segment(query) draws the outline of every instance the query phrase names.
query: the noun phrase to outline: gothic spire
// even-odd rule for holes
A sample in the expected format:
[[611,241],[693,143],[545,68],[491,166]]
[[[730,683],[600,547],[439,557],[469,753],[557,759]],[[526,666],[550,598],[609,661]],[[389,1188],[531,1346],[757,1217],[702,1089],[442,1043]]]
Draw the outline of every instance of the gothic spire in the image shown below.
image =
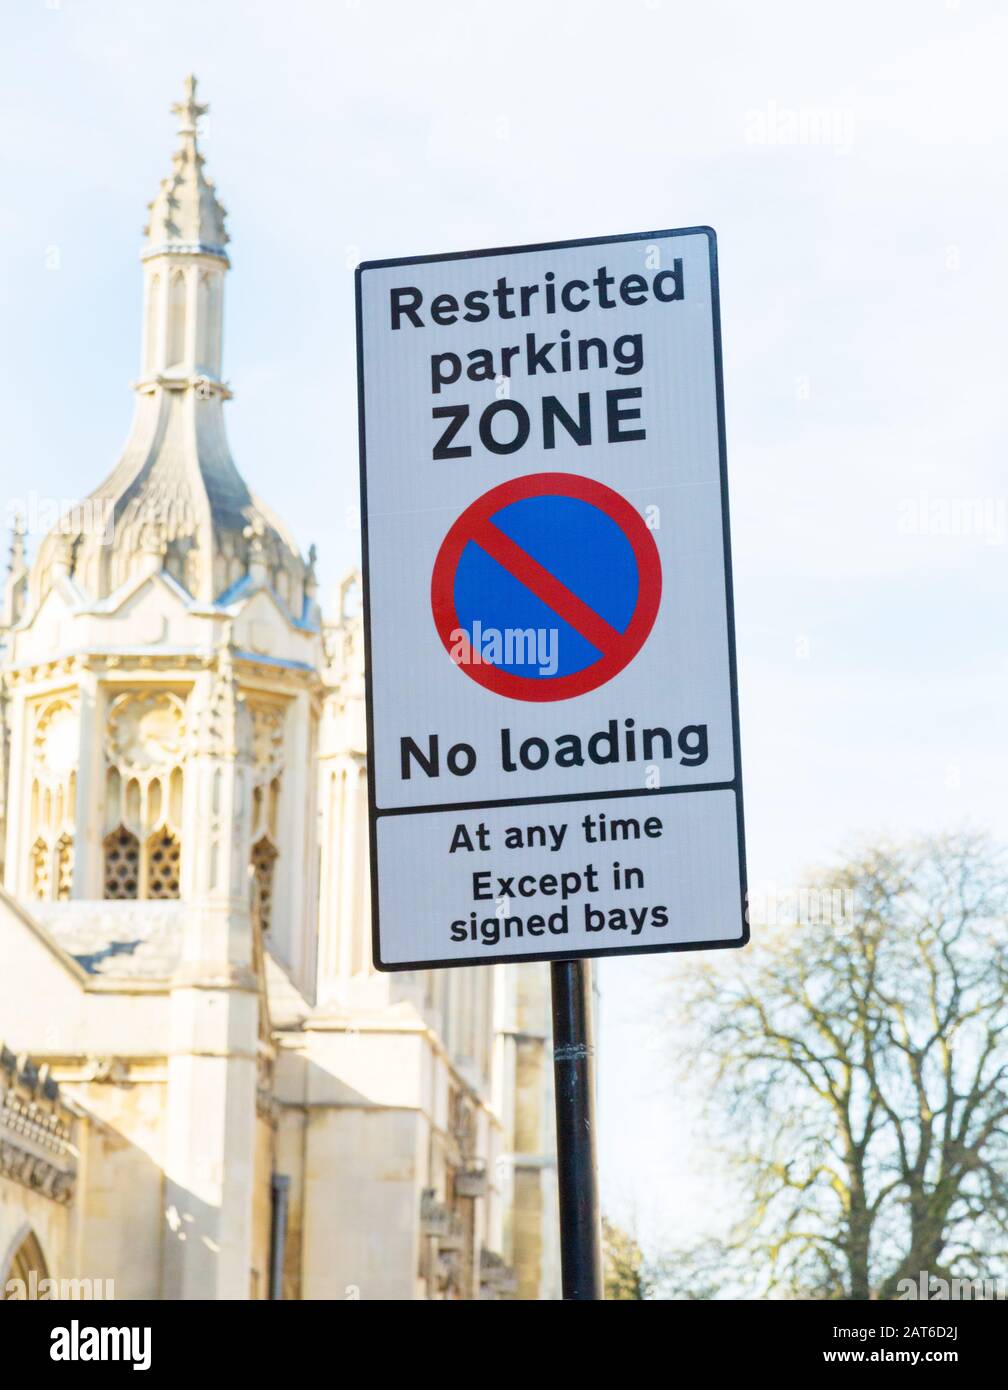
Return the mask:
[[[298,622],[306,612],[305,563],[281,522],[248,487],[233,461],[226,437],[223,404],[232,394],[222,375],[224,283],[229,264],[225,251],[224,210],[204,173],[198,126],[208,107],[197,100],[196,78],[185,80],[183,99],[171,106],[178,123],[178,143],[171,169],[152,204],[142,257],[144,278],[142,350],[134,422],[124,450],[111,474],[88,496],[79,531],[67,537],[57,527],[40,545],[33,571],[33,602],[40,603],[57,575],[71,576],[78,593],[90,600],[102,600],[132,578],[163,571],[198,601],[210,604],[260,586],[269,587]],[[100,528],[84,524],[85,513],[104,518]]]

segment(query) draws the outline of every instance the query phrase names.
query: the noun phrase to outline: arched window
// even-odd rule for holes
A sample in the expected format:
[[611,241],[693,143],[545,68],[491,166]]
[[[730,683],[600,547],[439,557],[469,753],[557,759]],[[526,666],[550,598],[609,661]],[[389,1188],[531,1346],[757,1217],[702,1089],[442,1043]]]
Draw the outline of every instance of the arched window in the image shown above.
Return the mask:
[[210,308],[209,299],[209,277],[206,271],[200,273],[197,282],[197,299],[196,322],[197,341],[196,348],[196,362],[199,369],[205,369],[208,361],[208,333]]
[[160,322],[160,277],[154,274],[148,284],[146,319],[145,371],[154,372],[158,367],[158,334]]
[[48,1266],[38,1240],[33,1232],[29,1231],[15,1250],[8,1269],[3,1278],[2,1287],[4,1300],[28,1300],[29,1290],[33,1283],[36,1290],[49,1276]]
[[50,856],[49,847],[44,838],[40,837],[35,840],[31,850],[31,891],[34,898],[40,900],[48,899],[50,895]]
[[180,867],[181,853],[179,840],[165,824],[148,838],[146,846],[146,891],[144,896],[149,899],[178,899],[180,894]]
[[208,325],[208,338],[207,355],[208,365],[219,374],[222,342],[222,300],[223,278],[219,272],[212,275],[209,286]]
[[168,322],[168,341],[167,362],[169,366],[183,363],[185,356],[186,308],[186,284],[183,272],[179,269],[171,279],[169,287]]
[[104,898],[109,899],[137,899],[139,892],[139,843],[137,837],[121,824],[106,836],[104,842]]
[[263,836],[252,846],[251,861],[257,891],[261,930],[265,935],[271,924],[271,916],[274,868],[278,855],[277,849],[267,837]]
[[197,328],[199,339],[197,346],[197,363],[200,369],[216,375],[219,371],[220,315],[220,276],[204,270],[200,275],[197,288]]
[[119,694],[110,705],[106,743],[105,824],[105,898],[174,899],[180,898],[181,834],[183,783],[184,708],[178,696],[165,692],[130,691]]
[[72,879],[77,766],[80,734],[78,708],[70,698],[61,696],[40,705],[37,710],[32,749],[32,784],[29,806],[27,890],[35,899],[69,898]]
[[73,838],[64,832],[57,841],[55,852],[55,897],[61,901],[69,900],[71,896],[74,866],[74,849]]

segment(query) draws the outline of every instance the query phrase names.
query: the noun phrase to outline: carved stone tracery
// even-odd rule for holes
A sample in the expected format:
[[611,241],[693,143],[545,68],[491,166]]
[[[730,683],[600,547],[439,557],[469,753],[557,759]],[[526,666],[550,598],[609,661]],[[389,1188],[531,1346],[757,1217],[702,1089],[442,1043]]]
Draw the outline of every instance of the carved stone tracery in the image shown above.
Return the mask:
[[0,1046],[0,1174],[56,1202],[67,1203],[72,1199],[76,1177],[73,1138],[74,1115],[61,1101],[58,1087],[49,1075],[47,1067],[38,1068],[25,1056],[16,1057],[7,1049]]
[[37,900],[66,899],[71,897],[74,855],[76,780],[80,738],[79,706],[75,695],[60,695],[40,703],[37,709],[32,742],[32,753],[28,874],[30,895]]
[[107,899],[180,897],[182,796],[187,734],[186,709],[180,697],[166,690],[125,691],[112,700],[107,719],[105,743],[106,757],[104,867],[104,895]]
[[252,845],[250,866],[262,932],[268,931],[271,925],[276,867],[280,852],[280,800],[285,757],[285,707],[277,703],[261,698],[249,697],[247,701],[252,731],[253,772],[251,837]]
[[185,710],[181,699],[168,691],[130,691],[116,697],[110,706],[106,734],[106,754],[109,764],[116,767],[122,775],[141,774],[153,768],[162,769],[178,764],[183,756],[185,736]]

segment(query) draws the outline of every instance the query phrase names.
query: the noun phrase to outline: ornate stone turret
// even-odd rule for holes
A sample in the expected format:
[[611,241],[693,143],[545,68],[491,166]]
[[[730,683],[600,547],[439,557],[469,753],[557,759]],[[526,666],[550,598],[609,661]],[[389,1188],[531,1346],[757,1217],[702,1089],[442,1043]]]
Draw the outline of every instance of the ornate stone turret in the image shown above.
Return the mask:
[[[9,580],[0,595],[0,814],[6,763],[11,800],[25,811],[2,825],[4,887],[69,919],[75,910],[56,903],[187,901],[184,959],[250,970],[249,875],[252,871],[270,950],[305,987],[312,980],[315,921],[314,767],[321,641],[315,574],[274,516],[248,489],[230,455],[224,428],[220,338],[223,285],[228,266],[223,210],[204,172],[196,128],[203,111],[191,77],[175,110],[180,136],[171,171],[153,200],[142,259],[146,286],[142,361],[133,429],[111,477],[65,515],[42,541],[26,582],[23,537],[15,534]],[[226,687],[241,687],[233,719],[255,730],[255,766],[246,766],[246,746],[231,732],[213,754],[190,737],[205,729],[222,653],[228,653]],[[122,906],[118,929],[133,910]]]
[[225,212],[203,170],[196,125],[208,108],[196,101],[196,78],[186,79],[184,99],[171,108],[179,120],[179,147],[151,205],[143,252],[144,304],[140,378],[134,387],[138,398],[131,432],[119,462],[109,477],[42,542],[31,576],[31,601],[38,606],[54,583],[68,578],[86,601],[103,599],[138,574],[162,567],[197,600],[212,604],[247,583],[269,586],[296,620],[303,617],[305,566],[289,533],[247,486],[232,461],[221,408],[231,393],[222,376],[223,279],[229,267]]

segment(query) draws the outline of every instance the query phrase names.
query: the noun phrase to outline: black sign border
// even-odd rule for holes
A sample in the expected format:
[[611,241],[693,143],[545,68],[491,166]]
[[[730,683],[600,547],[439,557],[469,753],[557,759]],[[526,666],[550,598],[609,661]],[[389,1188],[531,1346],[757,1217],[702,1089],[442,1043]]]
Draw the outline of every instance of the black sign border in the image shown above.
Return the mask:
[[[716,232],[709,226],[643,232],[360,262],[355,271],[363,623],[365,642],[365,686],[372,954],[375,969],[386,974],[420,970],[723,949],[740,949],[751,940],[747,907],[748,892],[744,826],[734,604],[731,556],[720,303]],[[372,677],[362,294],[362,277],[365,271],[424,264],[700,235],[708,239],[720,474],[726,608],[734,763],[734,779],[730,782],[597,793],[570,793],[546,797],[511,798],[378,810],[376,806]],[[735,795],[741,901],[742,936],[717,940],[481,956],[471,958],[388,963],[381,959],[380,946],[377,827],[380,816],[476,810],[505,805],[540,805],[641,796],[697,793],[730,789]]]

